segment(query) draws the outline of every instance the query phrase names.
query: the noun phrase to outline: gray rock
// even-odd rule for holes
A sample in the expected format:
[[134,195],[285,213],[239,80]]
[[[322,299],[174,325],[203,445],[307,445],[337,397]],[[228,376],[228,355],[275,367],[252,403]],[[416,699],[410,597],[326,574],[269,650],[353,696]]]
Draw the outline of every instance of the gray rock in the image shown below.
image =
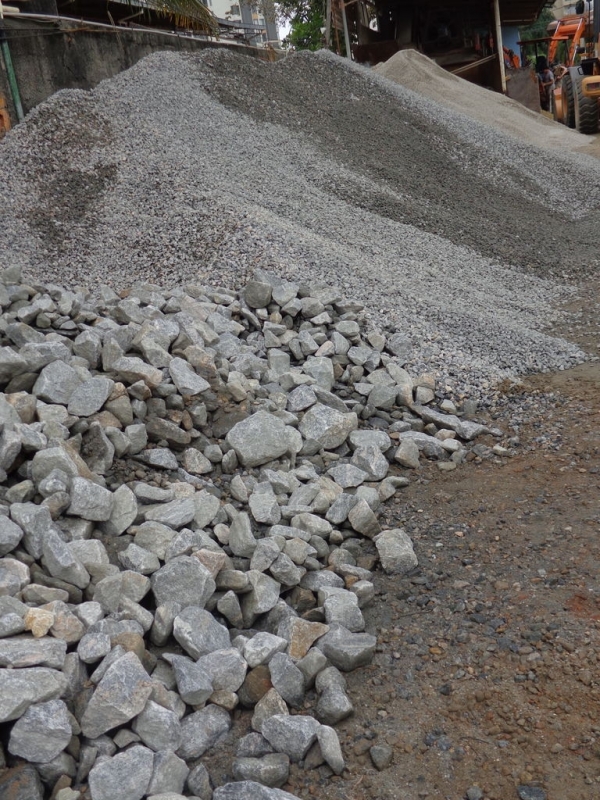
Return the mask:
[[456,416],[451,414],[445,414],[430,408],[426,408],[419,406],[415,406],[414,411],[420,415],[425,423],[434,423],[438,428],[447,429],[455,431],[460,438],[468,441],[473,439],[480,435],[490,432],[488,427]]
[[41,559],[43,551],[43,540],[48,530],[55,529],[49,509],[45,506],[41,506],[30,503],[13,503],[10,508],[11,518],[24,531],[23,544],[28,553],[36,559]]
[[135,571],[145,575],[151,574],[157,571],[160,567],[160,563],[157,555],[133,543],[131,543],[126,549],[119,553],[119,560],[127,570]]
[[203,705],[213,693],[213,687],[211,679],[207,672],[195,662],[186,657],[172,654],[165,654],[164,658],[172,665],[179,694],[184,702],[193,706]]
[[267,632],[259,632],[246,643],[243,650],[243,656],[251,669],[261,664],[268,664],[270,660],[276,653],[280,653],[287,649],[288,643],[286,639]]
[[177,602],[183,607],[190,606],[203,607],[215,591],[216,585],[209,570],[196,558],[189,556],[179,556],[172,559],[163,567],[153,574],[151,579],[153,591],[157,605],[163,605],[169,602]]
[[254,707],[254,711],[251,722],[252,728],[259,733],[262,729],[262,726],[265,720],[276,715],[286,715],[290,713],[285,702],[276,689],[272,688],[267,691]]
[[317,739],[324,759],[336,775],[340,775],[343,771],[345,767],[345,763],[342,752],[338,736],[335,730],[327,725],[321,725],[317,732]]
[[171,450],[161,447],[156,447],[156,448],[142,452],[136,457],[141,460],[142,460],[150,466],[167,470],[177,470],[179,466],[176,456]]
[[547,800],[547,795],[544,789],[540,787],[520,784],[517,789],[519,800]]
[[411,430],[399,434],[401,444],[406,441],[411,441],[415,443],[420,451],[429,458],[434,459],[446,459],[446,453],[440,440],[421,432]]
[[[33,767],[27,764],[21,763],[16,766],[9,769],[2,770],[0,773],[0,797],[7,798],[10,800],[43,800],[44,796],[44,788],[37,770]],[[5,347],[0,350],[0,371],[2,363],[2,350],[9,350]]]
[[295,708],[299,708],[303,705],[305,688],[304,675],[296,666],[289,655],[280,652],[273,655],[269,662],[269,668],[271,679],[273,686],[282,698],[290,705]]
[[60,754],[68,745],[72,735],[72,730],[67,707],[62,700],[57,699],[30,706],[21,718],[16,722],[11,731],[8,747],[9,752],[30,762],[46,762],[50,761]]
[[289,443],[285,424],[278,418],[264,411],[259,411],[238,423],[228,433],[226,439],[228,445],[234,449],[239,460],[245,467],[255,467],[278,458],[289,451]]
[[372,538],[380,532],[381,528],[377,517],[365,500],[361,498],[352,506],[348,513],[348,520],[354,530],[370,538]]
[[145,745],[156,752],[163,750],[175,751],[179,748],[181,740],[181,727],[179,719],[176,713],[154,702],[149,700],[143,710],[135,719],[131,729],[137,734]]
[[152,777],[154,764],[154,755],[151,750],[140,745],[136,745],[128,750],[111,758],[96,762],[89,775],[89,784],[92,800],[140,800],[146,793]]
[[280,553],[269,568],[271,574],[283,587],[289,587],[297,585],[306,571],[303,567],[298,567],[286,553]]
[[43,540],[42,550],[44,563],[50,575],[83,589],[89,585],[90,576],[87,570],[69,547],[51,527],[46,533]]
[[355,451],[351,463],[368,474],[370,480],[377,481],[383,480],[387,475],[390,465],[378,446],[372,445],[358,447]]
[[337,464],[328,470],[328,473],[339,486],[343,489],[360,486],[365,480],[369,479],[369,474],[364,470],[353,464]]
[[281,510],[276,497],[269,483],[265,483],[256,485],[249,499],[249,504],[252,515],[256,522],[269,525],[273,525],[279,523],[281,516]]
[[239,782],[229,783],[214,790],[212,800],[299,800],[296,795],[293,795],[281,789],[268,787],[252,781],[241,781]]
[[248,664],[236,648],[228,648],[214,651],[198,659],[197,666],[206,671],[211,680],[214,692],[237,692],[245,678]]
[[375,745],[370,748],[370,755],[373,763],[376,768],[381,771],[387,768],[391,765],[393,756],[393,750],[389,745],[385,745]]
[[2,347],[0,350],[0,383],[8,383],[12,378],[25,372],[29,369],[28,363],[24,358],[9,347]]
[[384,531],[374,538],[382,566],[385,572],[389,574],[403,574],[409,571],[418,565],[418,560],[414,552],[412,542],[410,538],[403,529],[393,529]]
[[258,280],[249,280],[246,284],[244,291],[244,297],[246,302],[250,308],[265,308],[271,302],[272,288],[271,283],[262,282]]
[[317,403],[317,396],[311,387],[307,385],[302,385],[297,387],[288,394],[287,401],[287,408],[290,412],[294,413],[306,410]]
[[252,556],[258,543],[253,534],[249,516],[244,512],[240,512],[233,520],[230,527],[229,536],[229,545],[234,555],[247,558]]
[[201,800],[212,800],[213,794],[212,785],[208,771],[203,764],[199,764],[190,771],[187,781],[187,788],[193,795]]
[[419,466],[419,461],[420,451],[417,443],[409,439],[407,439],[402,441],[395,453],[394,460],[402,466],[411,469],[417,469]]
[[230,639],[228,629],[218,623],[211,613],[197,606],[188,606],[174,619],[173,635],[179,643],[193,658],[197,659],[216,650],[228,649],[230,645]]
[[61,672],[47,668],[38,668],[34,667],[14,670],[0,669],[0,723],[20,718],[32,704],[39,703],[61,697],[68,687],[68,678]]
[[326,521],[333,525],[340,525],[347,520],[350,511],[358,501],[357,497],[346,493],[341,493],[335,500],[330,507],[326,514]]
[[199,375],[195,373],[189,363],[183,359],[176,357],[171,360],[169,364],[169,372],[174,383],[181,395],[188,397],[197,395],[210,389],[210,384],[203,378]]
[[[201,452],[194,448],[187,448],[182,455],[182,464],[184,469],[188,472],[194,475],[202,475],[210,473],[214,468],[214,466],[208,458]],[[222,456],[220,448],[217,448],[219,452]]]
[[305,439],[313,439],[318,441],[324,449],[333,449],[343,444],[350,433],[358,427],[358,418],[353,412],[343,413],[320,403],[311,407],[305,414],[299,426],[300,431]]
[[28,635],[23,635],[0,641],[0,667],[19,668],[40,666],[55,669],[61,669],[64,663],[67,647],[66,642],[49,637],[44,637],[35,639]]
[[235,752],[236,756],[242,758],[259,758],[273,752],[272,747],[261,734],[257,732],[253,732],[246,735],[238,740]]
[[72,482],[71,495],[71,503],[67,511],[70,515],[93,521],[105,521],[110,519],[113,510],[114,502],[113,494],[108,490],[91,481],[81,477],[74,477]]
[[366,447],[377,447],[381,452],[385,452],[392,446],[392,442],[389,436],[386,432],[382,431],[366,429],[352,431],[348,438],[350,446],[355,449]]
[[62,361],[54,361],[42,369],[31,391],[38,398],[49,403],[67,405],[72,395],[81,382],[79,375],[72,367]]
[[69,414],[81,417],[88,417],[100,410],[110,395],[114,386],[114,382],[107,377],[96,376],[78,385],[71,395],[68,405]]
[[244,622],[247,627],[251,626],[258,616],[271,610],[276,604],[279,598],[280,586],[274,579],[266,575],[255,570],[250,570],[246,573],[252,589],[244,594],[241,603]]
[[81,728],[84,735],[92,739],[128,721],[139,714],[144,707],[152,690],[152,686],[148,675],[142,666],[138,658],[133,652],[129,652],[110,666],[96,688],[81,719]]
[[13,551],[19,544],[23,536],[23,529],[9,518],[5,516],[0,516],[0,557],[4,556]]
[[198,758],[224,738],[227,734],[231,726],[230,714],[225,710],[215,705],[210,705],[206,708],[185,717],[181,723],[182,743],[177,753],[182,758],[186,760]]
[[217,603],[217,609],[228,621],[232,627],[240,628],[243,627],[243,617],[239,600],[235,592],[230,590],[220,597]]
[[119,536],[125,532],[129,526],[133,524],[137,516],[138,510],[137,501],[135,495],[129,487],[123,484],[113,493],[113,506],[109,519],[102,523],[101,527],[104,533],[113,536]]
[[110,637],[106,634],[95,632],[84,634],[79,643],[77,649],[77,654],[83,663],[90,664],[97,662],[106,656],[111,650],[111,642]]
[[324,602],[323,606],[327,624],[331,625],[337,623],[342,625],[353,633],[365,630],[365,622],[359,607],[356,595],[349,591],[340,591],[327,597]]
[[173,751],[166,750],[155,753],[154,759],[152,777],[147,792],[149,796],[170,792],[183,792],[185,786],[186,780],[191,773],[189,768],[181,758],[177,757]]
[[316,739],[320,723],[311,717],[299,715],[295,716],[281,715],[275,715],[265,720],[262,726],[262,734],[278,752],[287,754],[294,763],[302,760]]
[[118,611],[122,599],[126,598],[138,604],[149,591],[151,583],[149,578],[133,571],[124,571],[100,580],[96,585],[94,595],[94,601],[100,604],[104,611],[108,613]]
[[206,491],[201,491],[194,494],[194,499],[196,510],[194,522],[199,529],[203,529],[211,523],[217,515],[221,506],[218,498]]
[[146,521],[154,521],[166,525],[175,529],[179,529],[188,524],[194,519],[196,512],[196,507],[193,498],[187,497],[188,498],[177,499],[170,502],[154,506],[147,507],[144,514]]
[[375,636],[365,633],[353,633],[340,625],[332,625],[329,632],[319,639],[316,645],[324,654],[334,666],[343,671],[351,671],[360,666],[364,666],[372,662],[377,641]]
[[269,787],[280,787],[288,780],[290,768],[290,758],[284,753],[272,753],[259,758],[236,758],[232,765],[232,774],[235,779],[241,781],[247,780],[254,781]]

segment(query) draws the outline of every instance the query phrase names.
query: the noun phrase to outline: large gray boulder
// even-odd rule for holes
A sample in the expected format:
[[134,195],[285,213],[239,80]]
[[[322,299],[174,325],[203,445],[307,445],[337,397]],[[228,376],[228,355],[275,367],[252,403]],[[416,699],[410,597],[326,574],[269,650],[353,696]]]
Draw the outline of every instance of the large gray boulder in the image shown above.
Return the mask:
[[290,446],[287,434],[286,425],[278,418],[264,411],[260,411],[233,426],[226,438],[227,443],[234,449],[239,460],[245,467],[255,467],[278,458],[288,452]]
[[67,707],[63,701],[57,699],[30,706],[25,713],[15,724],[11,730],[8,747],[9,752],[30,762],[40,762],[44,763],[50,761],[60,754],[68,745],[72,735],[72,730]]
[[377,535],[374,539],[384,571],[389,574],[403,574],[409,571],[418,565],[418,560],[414,552],[412,541],[403,529],[392,529],[384,531]]
[[31,705],[58,698],[64,694],[68,685],[68,678],[64,673],[53,669],[35,667],[20,669],[0,669],[0,722],[5,722],[17,719],[22,716]]
[[89,784],[92,800],[141,800],[146,794],[153,773],[154,755],[151,749],[137,745],[130,749],[111,758],[97,761],[89,775]]
[[345,442],[349,434],[358,427],[358,419],[355,412],[343,413],[331,407],[320,403],[311,407],[305,414],[299,426],[300,431],[305,439],[316,440],[324,449],[335,449]]
[[138,658],[132,651],[120,658],[108,668],[98,685],[81,719],[81,728],[84,735],[92,739],[136,717],[143,709],[152,690],[150,678]]
[[152,575],[152,588],[156,601],[157,606],[163,605],[168,602],[177,602],[183,607],[190,606],[203,607],[215,591],[216,584],[209,570],[196,558],[188,556],[179,556],[170,560],[167,564]]

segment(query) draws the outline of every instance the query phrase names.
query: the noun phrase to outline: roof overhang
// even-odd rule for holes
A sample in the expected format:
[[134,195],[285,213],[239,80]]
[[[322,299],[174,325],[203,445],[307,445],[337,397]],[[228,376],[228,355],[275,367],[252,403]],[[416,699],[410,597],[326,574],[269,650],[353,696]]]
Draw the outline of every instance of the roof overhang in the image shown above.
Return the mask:
[[[415,12],[427,8],[449,13],[458,12],[474,20],[489,20],[493,5],[491,0],[375,0],[376,5],[392,10],[409,11]],[[530,24],[536,20],[544,7],[551,4],[546,0],[499,0],[500,19],[503,26],[520,26]]]

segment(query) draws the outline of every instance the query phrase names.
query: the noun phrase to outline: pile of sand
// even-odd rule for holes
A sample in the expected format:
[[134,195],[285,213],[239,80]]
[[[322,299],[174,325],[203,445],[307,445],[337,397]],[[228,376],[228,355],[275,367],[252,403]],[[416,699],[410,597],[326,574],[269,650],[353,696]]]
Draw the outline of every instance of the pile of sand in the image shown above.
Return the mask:
[[526,108],[518,102],[491,90],[479,86],[450,73],[426,56],[414,50],[405,50],[397,53],[387,61],[374,67],[374,71],[386,78],[427,97],[447,107],[531,144],[542,147],[575,149],[590,144],[591,139]]

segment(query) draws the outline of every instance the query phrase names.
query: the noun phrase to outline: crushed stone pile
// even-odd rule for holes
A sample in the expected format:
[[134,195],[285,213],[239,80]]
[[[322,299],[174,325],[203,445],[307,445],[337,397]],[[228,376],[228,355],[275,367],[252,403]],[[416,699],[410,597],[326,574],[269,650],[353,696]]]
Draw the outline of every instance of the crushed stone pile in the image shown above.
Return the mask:
[[[584,360],[577,347],[542,332],[556,318],[555,305],[569,293],[563,284],[598,262],[596,214],[600,197],[599,162],[577,155],[548,157],[548,151],[526,145],[362,68],[328,54],[297,54],[271,65],[222,50],[197,56],[159,52],[90,92],[62,91],[36,109],[0,146],[4,196],[0,246],[29,279],[90,287],[106,282],[120,289],[139,279],[167,287],[196,280],[236,289],[260,267],[290,280],[329,281],[363,300],[374,321],[403,330],[413,345],[406,367],[414,374],[434,370],[447,392],[484,398],[501,378],[525,372],[561,369]],[[586,185],[565,203],[565,186]]]
[[583,135],[528,109],[515,100],[477,85],[449,72],[425,55],[415,50],[405,50],[395,54],[387,61],[376,65],[373,69],[376,73],[441,105],[537,147],[575,149],[590,144],[591,137]]
[[[374,598],[373,571],[379,563],[388,574],[406,575],[419,564],[410,539],[402,529],[381,529],[378,509],[404,486],[422,458],[436,460],[442,470],[456,469],[470,452],[480,457],[508,452],[491,431],[445,397],[431,374],[411,377],[405,368],[409,344],[403,331],[380,331],[365,318],[364,305],[326,283],[293,283],[259,270],[240,292],[194,283],[168,291],[144,282],[119,295],[103,284],[94,293],[23,281],[18,267],[1,272],[0,429],[0,715],[6,748],[0,755],[0,797],[39,800],[140,800],[144,797],[174,800],[294,800],[282,787],[294,762],[320,769],[320,778],[342,774],[346,764],[334,726],[354,711],[343,673],[372,662],[378,639],[366,631],[362,610]],[[231,747],[233,712],[237,714],[235,757],[216,789],[202,757],[226,740]]]

